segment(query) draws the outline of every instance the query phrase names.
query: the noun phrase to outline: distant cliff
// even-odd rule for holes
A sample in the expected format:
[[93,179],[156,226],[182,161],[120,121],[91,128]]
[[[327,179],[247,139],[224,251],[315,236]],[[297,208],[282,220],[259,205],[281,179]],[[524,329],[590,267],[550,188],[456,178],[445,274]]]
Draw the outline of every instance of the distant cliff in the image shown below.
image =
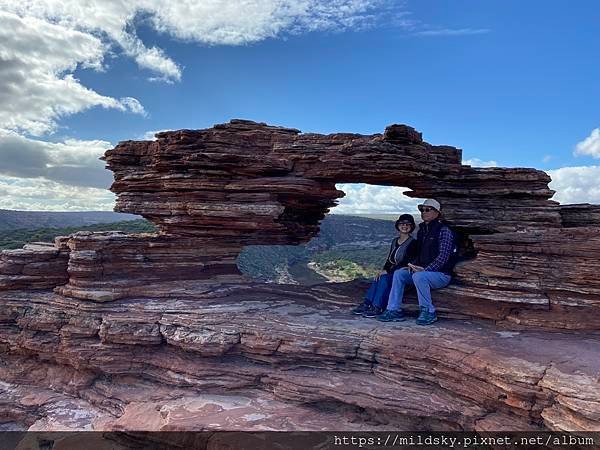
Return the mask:
[[117,213],[108,211],[63,212],[35,211],[22,211],[6,210],[0,209],[0,230],[23,229],[55,228],[64,227],[77,226],[133,220],[142,218],[132,214]]

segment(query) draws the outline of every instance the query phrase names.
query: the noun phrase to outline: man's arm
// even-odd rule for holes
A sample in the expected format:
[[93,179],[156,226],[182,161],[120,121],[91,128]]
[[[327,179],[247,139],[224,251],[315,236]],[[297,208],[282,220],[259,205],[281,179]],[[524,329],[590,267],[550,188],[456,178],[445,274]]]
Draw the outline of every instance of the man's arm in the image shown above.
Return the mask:
[[446,264],[450,257],[452,251],[453,245],[453,236],[451,231],[448,227],[444,226],[440,232],[440,236],[439,253],[437,257],[426,267],[423,269],[426,271],[438,272]]

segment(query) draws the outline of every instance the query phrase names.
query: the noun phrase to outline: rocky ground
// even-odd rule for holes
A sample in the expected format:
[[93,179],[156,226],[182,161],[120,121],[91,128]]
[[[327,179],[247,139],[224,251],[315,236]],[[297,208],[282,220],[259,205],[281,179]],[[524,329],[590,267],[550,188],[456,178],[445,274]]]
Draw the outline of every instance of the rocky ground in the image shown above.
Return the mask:
[[44,290],[37,293],[14,291],[2,294],[0,341],[4,355],[0,369],[3,421],[18,429],[47,430],[85,429],[104,430],[363,430],[367,429],[444,430],[596,430],[600,421],[600,393],[600,338],[576,333],[553,333],[550,340],[547,332],[503,330],[485,321],[446,319],[431,327],[418,327],[413,320],[387,324],[349,314],[349,306],[330,294],[329,302],[314,301],[326,291],[301,294],[279,286],[232,287],[208,298],[169,300],[131,299],[102,304],[66,299]]

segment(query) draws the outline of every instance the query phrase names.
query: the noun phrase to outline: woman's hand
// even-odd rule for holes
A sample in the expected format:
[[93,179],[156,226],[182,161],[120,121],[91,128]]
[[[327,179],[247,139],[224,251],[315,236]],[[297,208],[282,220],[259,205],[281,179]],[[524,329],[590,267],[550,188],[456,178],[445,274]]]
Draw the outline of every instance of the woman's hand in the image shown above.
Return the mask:
[[378,274],[375,278],[375,280],[379,280],[380,277],[388,273],[386,271],[382,271],[382,272]]

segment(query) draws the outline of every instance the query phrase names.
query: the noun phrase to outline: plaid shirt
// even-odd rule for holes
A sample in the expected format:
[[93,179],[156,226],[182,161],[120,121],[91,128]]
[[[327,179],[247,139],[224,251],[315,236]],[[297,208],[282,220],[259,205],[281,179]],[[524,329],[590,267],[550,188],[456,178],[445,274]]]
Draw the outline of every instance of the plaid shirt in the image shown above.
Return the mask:
[[453,248],[453,235],[451,231],[447,226],[443,226],[440,231],[439,253],[437,257],[426,267],[423,269],[426,271],[439,272],[449,259]]

